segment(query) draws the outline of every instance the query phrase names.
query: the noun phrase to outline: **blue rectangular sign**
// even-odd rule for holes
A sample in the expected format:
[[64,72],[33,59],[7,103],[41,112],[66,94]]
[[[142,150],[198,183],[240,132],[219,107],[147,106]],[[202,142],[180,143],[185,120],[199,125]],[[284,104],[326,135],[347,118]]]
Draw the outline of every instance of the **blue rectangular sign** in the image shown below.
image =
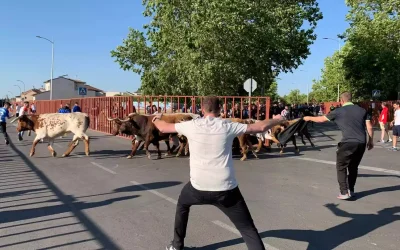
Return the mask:
[[79,95],[83,95],[81,96],[87,95],[87,88],[83,87],[79,87],[78,90]]

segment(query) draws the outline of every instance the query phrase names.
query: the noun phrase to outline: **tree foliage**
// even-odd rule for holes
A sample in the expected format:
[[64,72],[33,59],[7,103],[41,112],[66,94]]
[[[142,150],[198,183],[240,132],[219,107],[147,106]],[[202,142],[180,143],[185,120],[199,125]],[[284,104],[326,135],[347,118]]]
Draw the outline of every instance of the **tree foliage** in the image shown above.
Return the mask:
[[309,54],[309,47],[316,38],[314,31],[318,22],[322,17],[316,0],[291,0],[283,1],[279,0],[259,1],[237,0],[187,0],[183,1],[173,0],[142,0],[145,7],[144,15],[151,18],[151,22],[144,26],[145,33],[138,30],[130,29],[128,36],[111,54],[120,65],[123,70],[130,70],[141,75],[141,91],[145,94],[154,94],[247,95],[242,86],[247,78],[253,76],[262,88],[268,89],[269,85],[273,82],[273,78],[281,72],[289,72],[298,67]]
[[306,94],[302,94],[299,89],[293,89],[295,90],[291,90],[288,95],[283,96],[284,101],[288,104],[302,104],[307,103],[307,96]]
[[[363,100],[370,99],[372,94],[372,90],[376,89],[381,90],[381,99],[396,99],[398,90],[400,92],[400,19],[399,15],[400,1],[396,0],[347,0],[347,4],[350,8],[347,19],[351,26],[340,37],[346,39],[346,43],[339,56],[337,53],[325,61],[325,66],[322,79],[314,84],[313,89],[316,95],[320,98],[332,101],[337,84],[341,82],[341,90],[350,90],[358,100]],[[344,78],[344,82],[339,81]]]
[[262,88],[257,87],[257,88],[252,94],[252,96],[262,96],[262,95],[270,97],[270,100],[275,102],[278,101],[279,97],[278,92],[278,85],[276,81],[273,81],[269,86],[264,92],[264,95]]
[[346,2],[351,8],[347,18],[351,25],[344,35],[351,47],[348,54],[344,58],[343,64],[346,69],[346,78],[348,79],[355,94],[366,99],[370,99],[372,90],[377,89],[381,90],[382,98],[387,99],[392,99],[397,98],[397,91],[399,91],[400,75],[399,66],[400,68],[400,32],[400,17],[398,16],[400,7],[400,1],[396,0],[350,0]]
[[321,79],[317,81],[314,81],[310,95],[310,100],[315,99],[316,102],[327,101],[337,101],[338,93],[338,85],[339,87],[339,93],[345,91],[351,91],[349,82],[345,76],[345,70],[343,67],[343,63],[341,59],[342,55],[347,52],[348,48],[347,49],[348,44],[346,44],[339,53],[338,51],[334,53],[332,57],[327,57],[324,63],[324,67],[322,71]]

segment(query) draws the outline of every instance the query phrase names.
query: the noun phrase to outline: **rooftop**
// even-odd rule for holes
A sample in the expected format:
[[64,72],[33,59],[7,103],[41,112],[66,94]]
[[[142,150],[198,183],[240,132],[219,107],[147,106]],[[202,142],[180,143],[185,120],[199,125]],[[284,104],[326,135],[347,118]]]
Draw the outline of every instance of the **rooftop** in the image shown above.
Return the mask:
[[[68,80],[73,81],[76,83],[81,83],[85,84],[86,82],[79,80],[65,77],[61,76],[60,77],[54,78],[53,77],[53,81],[56,79],[63,78]],[[47,83],[50,82],[50,79],[46,81],[43,83]]]

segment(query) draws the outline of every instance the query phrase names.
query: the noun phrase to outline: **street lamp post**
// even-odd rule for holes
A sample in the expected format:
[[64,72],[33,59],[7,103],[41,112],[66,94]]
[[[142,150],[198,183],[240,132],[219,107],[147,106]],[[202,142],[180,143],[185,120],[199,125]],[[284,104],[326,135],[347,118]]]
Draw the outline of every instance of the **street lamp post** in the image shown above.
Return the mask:
[[53,94],[53,76],[54,60],[54,41],[50,41],[52,40],[39,36],[35,36],[38,38],[43,39],[49,41],[52,45],[52,54],[51,71],[50,88],[50,100],[52,100]]
[[7,92],[11,93],[11,96],[14,96],[14,94],[10,91]]
[[[339,55],[340,57],[341,49],[341,45],[339,40],[338,39],[330,38],[325,37],[325,38],[322,39],[328,40],[332,40],[338,42],[339,50]],[[337,102],[341,101],[340,100],[340,87],[338,82],[338,89],[337,89],[338,91]]]
[[24,87],[23,89],[25,93],[25,83],[21,80],[17,80],[17,81],[22,83]]
[[19,88],[20,92],[20,97],[22,97],[22,91],[20,86],[18,85],[13,85]]

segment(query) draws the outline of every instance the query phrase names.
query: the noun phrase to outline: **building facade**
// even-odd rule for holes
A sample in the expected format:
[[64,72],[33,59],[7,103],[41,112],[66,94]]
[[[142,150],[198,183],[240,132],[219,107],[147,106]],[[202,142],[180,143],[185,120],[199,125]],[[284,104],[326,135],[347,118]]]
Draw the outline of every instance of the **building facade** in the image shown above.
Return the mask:
[[[63,77],[53,78],[53,93],[52,100],[59,99],[69,99],[73,98],[92,97],[105,96],[105,92],[101,90],[86,84],[86,82],[79,80]],[[50,80],[44,81],[44,92],[38,93],[34,95],[34,100],[50,100]],[[87,95],[83,96],[78,93],[80,87],[83,87],[87,89]]]

